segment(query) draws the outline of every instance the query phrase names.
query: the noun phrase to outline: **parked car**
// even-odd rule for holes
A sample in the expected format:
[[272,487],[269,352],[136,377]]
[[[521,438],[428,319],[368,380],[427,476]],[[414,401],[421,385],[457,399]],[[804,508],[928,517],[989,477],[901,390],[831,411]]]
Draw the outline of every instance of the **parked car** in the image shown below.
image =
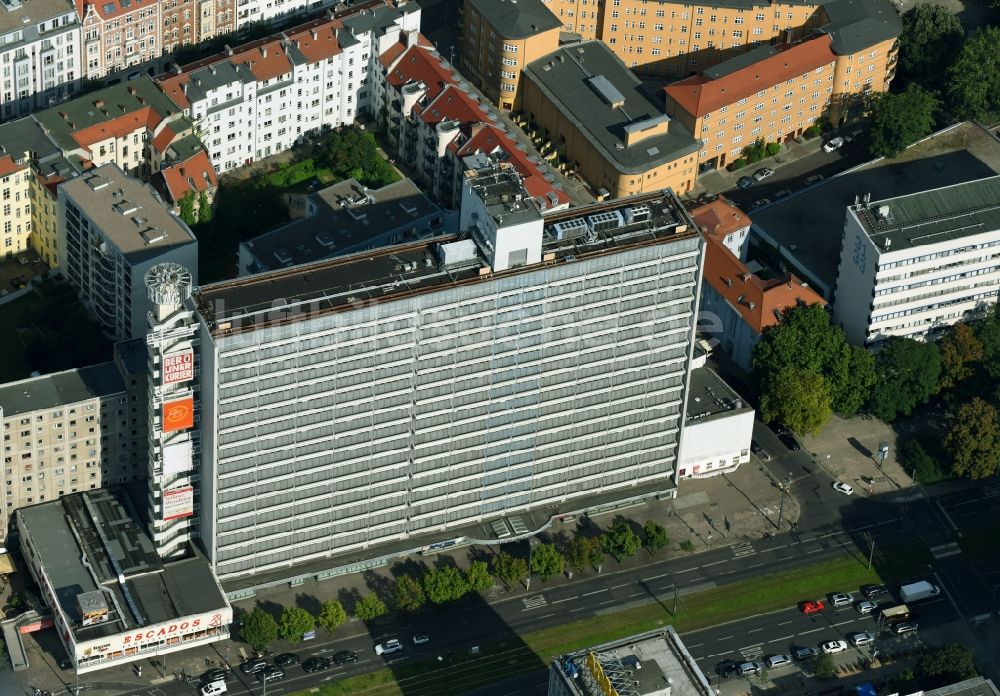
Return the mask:
[[857,603],[855,607],[858,613],[862,615],[866,615],[871,614],[878,609],[878,605],[875,601],[865,600]]
[[916,623],[908,622],[902,622],[896,624],[892,626],[892,630],[895,634],[899,635],[904,634],[910,632],[916,631],[918,627]]
[[358,654],[352,651],[343,650],[336,653],[333,657],[333,661],[339,665],[346,664],[358,661]]
[[830,596],[831,605],[835,607],[841,607],[849,605],[853,602],[853,596],[848,593],[835,593]]
[[753,177],[749,176],[741,176],[737,181],[737,186],[742,189],[746,189],[750,187],[754,182]]
[[299,664],[300,660],[299,656],[293,653],[284,653],[274,657],[274,663],[279,667],[285,667]]
[[240,666],[241,671],[245,674],[255,674],[262,671],[270,665],[266,661],[260,658],[251,658],[242,663]]
[[227,692],[227,684],[223,681],[216,681],[208,683],[202,684],[199,689],[199,696],[219,696]]
[[420,633],[422,634],[415,634],[412,638],[413,643],[416,645],[421,645],[429,643],[430,639],[428,635]]
[[773,176],[775,172],[772,169],[764,167],[757,170],[753,173],[753,179],[758,182]]
[[284,672],[279,668],[269,664],[265,669],[257,673],[256,678],[258,682],[263,683],[279,680],[284,677]]
[[869,632],[857,632],[850,635],[850,641],[856,647],[874,642],[875,636]]
[[791,191],[788,189],[783,189],[778,191],[773,194],[775,199],[775,200],[780,199],[787,196],[791,194]]
[[780,441],[791,451],[797,451],[801,449],[801,446],[794,436],[789,432],[778,435]]
[[842,147],[846,143],[842,137],[835,137],[823,145],[823,150],[828,153],[832,153]]
[[749,208],[753,209],[765,206],[771,203],[770,199],[765,198],[755,201]]
[[846,483],[837,481],[832,484],[833,489],[844,494],[849,496],[853,494],[854,490],[853,487]]
[[754,661],[749,661],[740,664],[737,670],[740,676],[745,677],[758,674],[761,672],[762,666],[760,662]]
[[882,584],[869,584],[862,586],[861,591],[864,597],[870,600],[887,595],[889,592],[887,587]]
[[402,650],[404,645],[397,639],[389,639],[375,646],[375,651],[377,655],[390,654]]
[[807,185],[811,185],[820,181],[821,181],[825,178],[824,175],[819,174],[815,174],[810,176],[805,179],[804,183]]
[[825,607],[823,600],[808,600],[800,603],[800,608],[803,613],[807,615],[822,612]]
[[769,669],[774,669],[790,665],[792,661],[788,655],[778,654],[776,655],[772,655],[765,658],[765,663]]
[[312,673],[330,668],[332,666],[330,659],[320,656],[313,656],[305,660],[302,665],[302,669],[307,673]]
[[825,654],[834,654],[846,651],[848,647],[847,643],[842,640],[835,640],[822,643],[820,647]]
[[769,461],[770,457],[769,453],[760,446],[757,442],[752,440],[751,443],[751,450],[760,460],[765,461]]
[[739,663],[730,659],[719,661],[715,668],[716,673],[722,678],[727,678],[734,675],[739,667]]
[[817,648],[807,647],[799,647],[792,652],[795,659],[800,661],[814,658],[819,654]]
[[200,683],[205,684],[221,681],[225,681],[226,675],[224,670],[216,668],[217,669],[211,669],[207,671],[200,676]]

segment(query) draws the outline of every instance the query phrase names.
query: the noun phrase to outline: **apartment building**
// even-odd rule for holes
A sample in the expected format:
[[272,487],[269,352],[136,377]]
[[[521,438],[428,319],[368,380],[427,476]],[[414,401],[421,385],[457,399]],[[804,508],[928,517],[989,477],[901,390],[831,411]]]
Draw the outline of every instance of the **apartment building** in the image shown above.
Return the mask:
[[236,33],[236,24],[237,4],[236,0],[199,0],[196,5],[198,10],[198,18],[195,24],[197,32],[196,43],[208,40],[216,36]]
[[416,31],[419,24],[419,7],[414,3],[374,0],[289,30],[283,34],[247,44],[156,78],[161,88],[196,124],[218,174],[290,148],[308,134],[354,122],[360,113],[372,112],[372,88],[368,70],[377,59],[380,42],[394,42],[401,31]]
[[162,39],[161,37],[162,54],[167,55],[171,54],[180,46],[193,44],[199,42],[199,33],[197,24],[201,14],[198,3],[193,0],[159,0],[160,7]]
[[75,0],[82,27],[83,43],[84,76],[88,79],[101,79],[115,72],[133,69],[127,77],[138,76],[142,72],[136,67],[159,58],[163,52],[161,37],[163,23],[162,4],[157,0]]
[[520,108],[519,92],[522,69],[528,64],[558,48],[562,23],[541,0],[466,0],[462,6],[462,34],[463,38],[462,69],[464,75],[474,82],[492,102],[507,111]]
[[691,215],[697,225],[705,235],[711,237],[720,242],[739,260],[746,261],[749,244],[749,232],[752,221],[748,215],[726,198],[720,195],[714,200],[691,209]]
[[203,196],[206,203],[210,205],[214,202],[219,183],[214,167],[202,143],[196,136],[190,135],[175,142],[169,146],[159,172],[153,175],[150,183],[161,194],[174,213],[179,213],[182,199],[189,198],[195,214],[199,212]]
[[202,537],[217,574],[232,591],[363,567],[391,553],[405,555],[430,543],[461,543],[461,527],[524,512],[538,525],[551,514],[612,508],[628,501],[673,495],[676,453],[693,342],[702,242],[679,200],[669,191],[562,212],[542,212],[512,164],[467,173],[460,224],[469,235],[401,245],[197,288],[193,298],[201,328],[200,414],[202,445]]
[[547,129],[553,147],[590,185],[599,196],[621,197],[668,188],[682,194],[691,190],[697,179],[697,154],[702,146],[684,123],[664,115],[662,108],[634,74],[601,41],[589,41],[564,47],[526,66],[523,75],[522,108],[533,115],[534,122]]
[[443,206],[457,208],[461,200],[465,171],[492,160],[510,162],[523,177],[526,190],[550,210],[568,207],[570,198],[557,184],[546,164],[528,155],[526,147],[520,144],[501,126],[493,107],[477,98],[469,84],[460,78],[445,59],[422,37],[415,32],[410,32],[384,50],[379,59],[380,64],[375,93],[375,113],[385,114],[389,152],[403,162],[422,189]]
[[11,515],[18,509],[80,491],[138,481],[146,477],[145,376],[145,348],[141,340],[116,345],[114,361],[36,377],[0,385],[0,421],[3,425],[5,481],[0,526],[0,538],[5,540]]
[[310,13],[318,13],[322,8],[338,4],[333,0],[242,0],[235,4],[235,20],[237,31],[252,23],[275,23],[279,21],[287,21],[294,15],[300,15],[304,17]]
[[837,57],[832,50],[832,39],[827,35],[820,35],[793,45],[762,46],[666,87],[666,113],[686,126],[704,144],[699,153],[699,164],[703,171],[721,168],[741,157],[744,149],[758,140],[782,143],[792,140],[828,113],[834,88]]
[[598,39],[601,26],[601,17],[604,9],[605,3],[600,0],[541,0],[561,22],[563,30],[568,34],[573,34],[583,40]]
[[196,271],[197,267],[197,241],[187,226],[171,212],[150,186],[124,173],[117,165],[110,164],[98,167],[60,185],[58,191],[59,265],[85,305],[92,310],[97,319],[117,341],[147,335],[147,314],[153,309],[144,282],[145,273],[157,263],[174,262]]
[[3,74],[0,78],[0,116],[4,119],[26,115],[34,110],[49,106],[66,98],[78,89],[83,72],[81,61],[81,27],[71,0],[3,0],[0,4],[0,66]]
[[849,341],[859,345],[875,345],[891,336],[918,338],[932,336],[957,322],[979,318],[996,302],[1000,283],[1000,175],[874,202],[867,197],[848,207],[844,224],[834,306],[834,319],[842,326]]

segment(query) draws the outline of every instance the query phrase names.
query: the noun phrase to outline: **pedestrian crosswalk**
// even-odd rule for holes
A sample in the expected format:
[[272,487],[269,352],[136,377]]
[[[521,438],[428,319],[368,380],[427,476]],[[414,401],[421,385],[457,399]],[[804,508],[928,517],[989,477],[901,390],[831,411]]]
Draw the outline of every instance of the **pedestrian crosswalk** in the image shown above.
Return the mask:
[[525,606],[525,611],[540,608],[547,604],[546,598],[542,595],[537,595],[522,599]]
[[741,647],[739,650],[744,659],[750,660],[759,657],[763,655],[763,643],[759,643],[751,646]]
[[751,542],[743,542],[732,546],[731,547],[735,558],[740,558],[757,554]]

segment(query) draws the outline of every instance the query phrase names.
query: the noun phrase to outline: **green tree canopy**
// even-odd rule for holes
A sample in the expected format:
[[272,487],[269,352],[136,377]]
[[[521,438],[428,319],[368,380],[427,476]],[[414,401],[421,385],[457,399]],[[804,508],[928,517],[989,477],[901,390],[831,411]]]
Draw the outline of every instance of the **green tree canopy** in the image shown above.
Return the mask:
[[965,36],[964,31],[956,14],[942,5],[925,2],[916,5],[902,15],[902,30],[899,36],[898,67],[898,79],[905,83],[915,82],[929,89],[938,90],[944,88],[947,69],[961,48]]
[[973,331],[982,348],[982,363],[987,375],[995,379],[1000,378],[1000,305],[994,304],[987,313],[985,319],[973,325]]
[[829,385],[825,378],[820,375],[800,367],[786,367],[766,381],[760,400],[760,410],[763,421],[780,423],[797,432],[804,433],[814,433],[820,430],[831,413],[831,399]]
[[198,224],[203,225],[211,222],[213,218],[213,214],[212,207],[208,199],[207,193],[203,191],[199,194],[198,203],[198,213],[197,220]]
[[483,561],[472,561],[465,575],[465,580],[470,591],[475,592],[480,592],[493,586],[493,578],[489,571],[487,563]]
[[604,556],[604,552],[599,539],[578,534],[571,539],[567,547],[567,561],[574,570],[581,573],[589,567],[599,567]]
[[197,223],[197,217],[194,208],[195,199],[193,191],[188,190],[181,198],[178,202],[179,213],[182,220],[190,227]]
[[925,689],[933,689],[957,683],[975,677],[978,673],[974,663],[974,654],[972,649],[962,644],[948,644],[932,648],[922,655],[917,665],[917,672]]
[[445,566],[429,570],[424,576],[423,581],[424,591],[428,599],[435,604],[444,604],[459,599],[469,592],[469,585],[459,569],[453,566]]
[[819,679],[825,680],[834,678],[837,672],[833,660],[832,656],[826,653],[821,653],[814,659],[813,669],[814,675]]
[[346,178],[353,177],[364,185],[377,188],[393,182],[400,178],[393,168],[379,153],[377,142],[371,133],[355,127],[347,127],[331,133],[323,142],[316,145],[314,157],[316,163],[331,170],[339,177]]
[[966,40],[948,73],[948,94],[954,116],[964,120],[977,120],[988,123],[996,123],[1000,118],[1000,26],[981,26],[971,37]]
[[939,343],[942,370],[941,372],[940,387],[945,389],[952,388],[973,374],[975,365],[983,359],[983,346],[970,327],[964,323],[960,322],[953,325]]
[[258,607],[248,614],[244,614],[243,620],[240,630],[241,639],[256,650],[261,651],[265,649],[269,643],[273,642],[278,637],[278,624],[270,614]]
[[403,574],[396,579],[395,588],[395,603],[398,608],[404,611],[414,611],[418,609],[426,603],[426,596],[423,587],[419,581],[413,577],[407,574]]
[[374,593],[369,593],[358,600],[355,606],[355,615],[359,620],[366,621],[370,621],[387,613],[387,608],[384,602]]
[[527,560],[514,556],[502,551],[492,559],[493,572],[509,589],[523,580],[528,574]]
[[838,356],[832,361],[828,375],[831,391],[831,406],[835,411],[848,418],[855,416],[861,411],[869,399],[871,391],[877,381],[875,359],[871,352],[862,347],[845,344]]
[[966,476],[972,479],[986,478],[995,474],[1000,463],[1000,417],[994,407],[979,397],[975,397],[960,407],[944,440],[945,449],[951,454],[953,472],[958,476]]
[[935,113],[941,108],[941,102],[933,93],[915,83],[910,83],[904,92],[898,94],[888,93],[880,93],[875,97],[870,113],[871,121],[868,134],[869,149],[872,155],[884,157],[895,157],[913,143],[934,131]]
[[620,562],[626,558],[634,556],[642,544],[641,538],[633,530],[630,524],[625,519],[617,519],[610,529],[603,533],[600,539],[603,550]]
[[909,415],[916,406],[927,401],[936,392],[941,370],[940,354],[937,345],[931,342],[922,342],[894,336],[887,340],[875,356],[878,379],[873,391],[870,406],[871,414],[890,423],[900,415]]
[[344,608],[340,602],[336,600],[330,600],[322,602],[320,613],[317,619],[317,623],[323,628],[332,634],[334,632],[347,621],[347,614]]
[[652,520],[647,520],[643,526],[644,536],[645,536],[644,543],[649,552],[654,555],[669,544],[669,538],[664,527]]
[[303,634],[315,629],[316,623],[316,618],[306,610],[296,606],[291,606],[285,608],[280,618],[279,625],[279,634],[282,639],[288,641],[301,641]]
[[533,548],[531,555],[531,571],[539,576],[544,581],[553,576],[561,574],[564,570],[565,560],[553,544],[539,544]]
[[931,456],[917,439],[911,438],[899,446],[898,458],[915,481],[921,484],[931,484],[942,480],[946,477],[936,459]]

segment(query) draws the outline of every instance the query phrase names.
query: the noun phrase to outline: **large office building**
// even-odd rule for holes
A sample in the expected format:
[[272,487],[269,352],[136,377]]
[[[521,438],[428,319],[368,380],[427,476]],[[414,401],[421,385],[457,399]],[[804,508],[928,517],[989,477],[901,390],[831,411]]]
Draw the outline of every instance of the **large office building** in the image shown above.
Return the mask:
[[1000,175],[875,202],[867,197],[848,208],[844,225],[833,317],[842,326],[849,341],[859,345],[876,344],[892,336],[919,338],[938,332],[955,323],[981,317],[997,300],[1000,276]]
[[59,265],[85,305],[89,307],[108,333],[118,341],[145,336],[148,328],[147,314],[153,309],[144,284],[145,273],[154,265],[164,262],[175,262],[195,271],[197,267],[197,241],[189,228],[171,212],[150,186],[123,173],[117,165],[109,164],[97,168],[64,183],[58,188]]
[[460,543],[478,524],[514,513],[535,512],[540,525],[553,513],[614,508],[628,502],[673,495],[701,272],[702,241],[680,201],[669,191],[541,216],[542,202],[527,194],[517,168],[505,164],[467,173],[459,237],[443,237],[201,287],[192,296],[201,326],[199,403],[195,406],[201,433],[200,531],[213,567],[230,590],[356,569],[387,558],[386,544],[399,557],[432,543]]

